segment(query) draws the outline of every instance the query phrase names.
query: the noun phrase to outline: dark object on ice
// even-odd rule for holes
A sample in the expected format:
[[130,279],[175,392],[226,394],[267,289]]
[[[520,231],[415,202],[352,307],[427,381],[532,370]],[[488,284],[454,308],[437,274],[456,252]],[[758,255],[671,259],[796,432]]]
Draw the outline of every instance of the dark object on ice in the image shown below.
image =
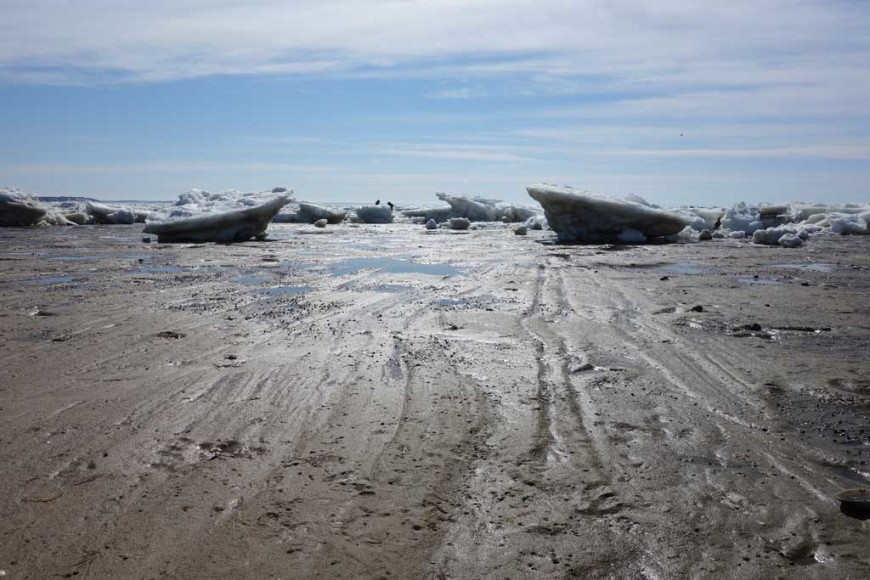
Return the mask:
[[171,339],[177,339],[184,338],[186,335],[183,333],[172,331],[163,331],[156,334],[155,336],[160,338]]
[[690,310],[694,312],[702,312],[705,310],[704,309],[702,305],[695,305],[697,306],[693,306]]
[[753,323],[745,325],[742,328],[746,330],[753,331],[757,332],[762,330],[762,326],[759,323],[755,322],[757,323]]
[[380,199],[377,199],[375,203],[375,205],[380,205]]
[[662,276],[660,279],[660,281],[668,281],[669,279],[669,277],[667,276]]
[[705,229],[700,232],[698,240],[703,241],[707,241],[712,240],[713,237],[711,232],[709,230]]
[[391,201],[388,201],[387,204],[389,207],[391,212],[393,211],[395,206],[394,205]]
[[863,520],[870,519],[870,488],[850,488],[837,493],[834,498],[841,502],[840,509],[841,513],[850,517]]
[[152,240],[151,237],[143,237],[142,240],[143,243],[151,243]]
[[593,370],[595,370],[595,366],[589,363],[585,363],[572,370],[573,373],[585,372]]

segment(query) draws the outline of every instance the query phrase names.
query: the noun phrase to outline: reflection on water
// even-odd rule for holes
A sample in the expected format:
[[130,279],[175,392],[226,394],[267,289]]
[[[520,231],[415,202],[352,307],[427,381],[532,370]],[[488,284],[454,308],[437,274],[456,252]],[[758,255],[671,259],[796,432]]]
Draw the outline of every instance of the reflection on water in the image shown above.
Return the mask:
[[401,260],[390,258],[353,258],[334,263],[329,266],[330,271],[333,276],[341,276],[355,274],[362,270],[371,269],[386,273],[411,273],[431,275],[449,276],[458,275],[459,271],[454,267],[448,264],[422,264],[407,260]]

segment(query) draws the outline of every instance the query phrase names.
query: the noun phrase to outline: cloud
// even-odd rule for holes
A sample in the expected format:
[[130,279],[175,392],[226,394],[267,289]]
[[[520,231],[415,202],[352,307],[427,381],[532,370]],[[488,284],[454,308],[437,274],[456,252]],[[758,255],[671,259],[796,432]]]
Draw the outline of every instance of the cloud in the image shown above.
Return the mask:
[[434,159],[466,161],[523,162],[531,159],[514,152],[510,147],[457,144],[435,144],[429,145],[403,144],[391,146],[373,147],[372,153],[385,155]]
[[647,157],[704,158],[785,158],[808,159],[859,160],[870,160],[870,146],[817,145],[805,147],[747,148],[741,149],[709,148],[683,149],[662,149],[610,151],[601,151],[599,155]]
[[726,3],[690,3],[679,0],[419,0],[412,2],[396,0],[263,0],[256,2],[221,0],[77,0],[6,0],[0,31],[0,67],[8,78],[87,81],[101,78],[147,81],[221,74],[289,74],[357,72],[406,69],[505,74],[530,74],[554,78],[578,75],[600,75],[631,78],[644,83],[708,77],[715,82],[723,75],[738,80],[761,71],[773,73],[783,64],[821,54],[823,61],[833,63],[843,54],[867,60],[868,41],[864,33],[869,8],[862,2],[763,0],[736,0]]
[[432,99],[464,99],[477,98],[486,96],[486,92],[476,91],[467,87],[461,87],[463,88],[449,89],[444,89],[426,96]]
[[319,165],[268,163],[255,162],[251,163],[227,163],[207,161],[156,161],[150,162],[107,164],[42,164],[0,167],[0,174],[119,174],[142,173],[181,173],[234,170],[251,171],[282,171],[300,173],[319,173],[334,170],[334,167]]

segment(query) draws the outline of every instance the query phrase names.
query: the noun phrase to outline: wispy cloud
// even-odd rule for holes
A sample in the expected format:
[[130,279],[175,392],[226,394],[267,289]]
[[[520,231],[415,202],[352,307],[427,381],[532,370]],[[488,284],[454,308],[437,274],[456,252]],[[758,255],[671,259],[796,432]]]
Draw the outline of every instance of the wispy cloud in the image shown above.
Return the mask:
[[411,157],[446,160],[473,161],[513,162],[529,161],[530,158],[519,154],[506,147],[457,144],[443,144],[423,145],[409,144],[400,146],[391,146],[375,148],[371,151],[378,154],[405,157]]
[[714,148],[626,150],[600,151],[600,155],[646,157],[701,158],[750,158],[754,159],[767,158],[820,159],[851,160],[870,160],[870,145],[864,146],[845,146],[831,145],[829,146],[792,147],[758,148],[732,149]]
[[275,0],[244,2],[225,0],[79,0],[6,0],[0,25],[0,64],[6,77],[44,75],[48,79],[92,80],[102,74],[106,79],[153,80],[220,74],[281,74],[381,70],[413,65],[419,70],[434,68],[495,74],[517,73],[556,77],[595,75],[630,77],[643,82],[704,78],[718,83],[723,75],[737,81],[760,71],[774,72],[796,57],[818,54],[867,58],[868,41],[866,33],[867,4],[860,2],[765,0],[735,0],[726,4],[633,0],[608,1],[598,0],[419,0],[414,2],[337,0],[319,2]]
[[334,167],[318,165],[269,163],[254,162],[250,163],[226,163],[207,161],[157,161],[155,162],[104,164],[43,164],[12,166],[0,166],[0,175],[5,174],[121,174],[144,173],[168,173],[177,172],[182,173],[235,170],[250,171],[282,171],[298,173],[319,173],[334,170]]
[[488,95],[486,92],[477,90],[467,87],[461,87],[463,88],[443,89],[426,96],[429,98],[434,99],[463,99],[480,98]]

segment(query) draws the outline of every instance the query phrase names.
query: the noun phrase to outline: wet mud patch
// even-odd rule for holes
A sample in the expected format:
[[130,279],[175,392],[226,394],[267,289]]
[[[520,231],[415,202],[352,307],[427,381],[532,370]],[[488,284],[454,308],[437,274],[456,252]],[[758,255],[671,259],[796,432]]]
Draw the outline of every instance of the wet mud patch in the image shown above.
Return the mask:
[[857,484],[870,485],[870,424],[867,419],[870,414],[870,401],[865,397],[833,391],[823,385],[801,390],[775,383],[764,383],[764,397],[768,405],[774,410],[783,436],[793,438],[818,451],[820,465],[845,487],[852,487]]
[[364,270],[373,270],[381,273],[404,274],[418,274],[444,276],[454,276],[460,273],[457,268],[448,264],[428,263],[420,263],[409,260],[403,260],[392,258],[352,258],[334,263],[328,266],[330,274],[337,277],[356,274]]

